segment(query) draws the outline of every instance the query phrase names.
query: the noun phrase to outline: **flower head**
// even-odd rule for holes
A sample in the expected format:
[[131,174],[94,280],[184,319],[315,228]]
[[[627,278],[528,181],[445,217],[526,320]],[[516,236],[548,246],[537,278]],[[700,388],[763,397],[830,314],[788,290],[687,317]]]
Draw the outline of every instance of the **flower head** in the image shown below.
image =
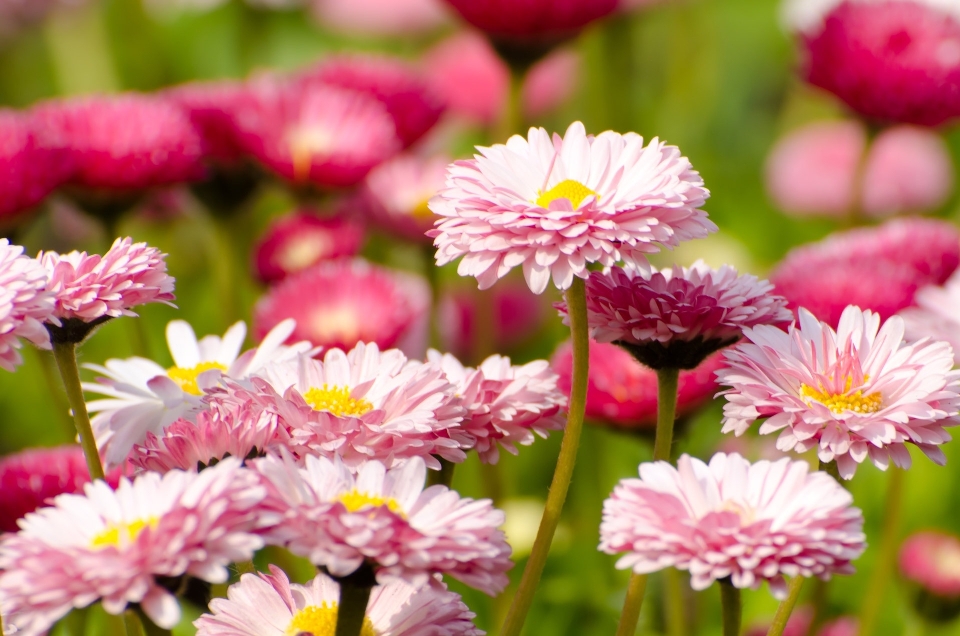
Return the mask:
[[901,575],[908,583],[914,607],[922,617],[933,622],[946,622],[954,619],[960,612],[960,577],[956,566],[960,561],[960,538],[953,534],[936,530],[929,530],[915,533],[908,537],[900,547],[899,560],[899,567]]
[[187,114],[204,144],[204,153],[207,159],[213,159],[220,162],[232,163],[242,159],[243,152],[237,140],[236,116],[250,106],[254,98],[249,86],[245,83],[233,81],[219,81],[215,82],[195,82],[176,86],[164,92],[167,99],[176,104]]
[[767,418],[759,432],[763,434],[781,431],[777,445],[780,450],[802,452],[816,447],[821,462],[836,461],[841,475],[849,480],[859,464],[869,457],[882,470],[892,461],[900,467],[909,468],[911,461],[905,443],[912,443],[939,465],[946,460],[938,446],[951,439],[944,427],[960,424],[960,372],[951,371],[954,353],[947,343],[926,340],[905,345],[903,320],[895,316],[881,326],[878,314],[852,306],[843,311],[837,331],[802,308],[799,314],[799,325],[791,325],[788,332],[768,325],[745,330],[746,341],[724,352],[728,365],[717,373],[720,384],[727,385],[723,432],[744,433],[755,420]]
[[530,289],[542,294],[551,278],[560,289],[568,289],[575,275],[586,279],[588,262],[611,266],[620,261],[645,262],[645,254],[659,250],[657,243],[672,248],[684,240],[703,237],[717,228],[700,209],[709,194],[686,158],[678,150],[655,139],[645,147],[643,138],[633,133],[622,135],[609,131],[589,137],[581,122],[571,124],[564,137],[550,137],[543,128],[531,128],[527,139],[515,135],[505,144],[482,149],[474,159],[454,162],[448,169],[446,186],[430,203],[430,209],[444,218],[431,233],[436,239],[438,266],[462,257],[458,273],[476,277],[481,289],[488,288],[513,268],[521,265]]
[[616,9],[618,0],[522,0],[518,1],[504,0],[446,0],[471,25],[495,37],[562,39],[574,35],[589,23],[603,17]]
[[19,351],[22,345],[20,338],[24,338],[41,348],[50,348],[49,334],[44,326],[46,322],[56,323],[58,319],[54,315],[54,296],[45,290],[48,284],[48,274],[37,261],[23,255],[23,247],[9,244],[8,239],[0,239],[0,367],[11,372],[24,361]]
[[[297,630],[317,636],[334,636],[340,586],[328,576],[320,574],[305,585],[291,584],[283,571],[271,564],[269,574],[244,574],[239,582],[227,589],[227,599],[213,599],[210,604],[211,613],[202,615],[195,623],[198,636],[287,636]],[[395,580],[383,585],[375,586],[372,590],[361,632],[362,636],[414,636],[418,634],[437,634],[441,636],[480,636],[484,633],[473,625],[473,615],[457,594],[449,591],[438,580],[417,587],[402,580]]]
[[132,482],[122,478],[116,490],[101,480],[87,485],[83,495],[63,494],[53,500],[53,506],[25,516],[18,533],[0,539],[0,594],[7,620],[28,635],[40,635],[70,610],[100,600],[107,613],[120,614],[131,603],[137,603],[156,625],[169,629],[179,621],[181,611],[175,598],[157,579],[187,574],[217,584],[229,579],[228,564],[249,558],[264,542],[252,533],[271,518],[256,508],[266,492],[253,473],[241,468],[239,459],[228,459],[201,473],[173,471],[166,474],[146,473]]
[[423,489],[426,469],[423,461],[416,457],[389,471],[378,461],[363,462],[355,475],[337,458],[307,457],[304,469],[289,461],[271,455],[254,462],[268,490],[266,506],[283,511],[283,520],[265,534],[268,542],[279,544],[339,577],[353,573],[365,561],[375,567],[378,583],[398,578],[419,587],[437,573],[448,575],[493,596],[507,585],[506,571],[511,567],[510,550],[499,527],[504,521],[503,513],[493,508],[490,501],[461,498],[457,493],[441,485]]
[[916,307],[908,307],[898,314],[904,319],[906,338],[911,341],[927,338],[948,342],[953,350],[955,364],[960,365],[960,312],[960,273],[955,272],[943,286],[931,285],[921,288],[916,294],[914,300]]
[[428,82],[437,94],[443,97],[449,113],[466,122],[482,125],[490,125],[497,121],[503,111],[510,85],[510,71],[487,40],[480,34],[473,31],[460,31],[446,38],[434,46],[425,54],[422,62]]
[[274,221],[259,240],[254,252],[254,268],[259,279],[267,283],[274,283],[323,261],[354,256],[360,249],[364,237],[362,226],[343,217],[322,218],[305,211],[298,211]]
[[5,219],[12,217],[36,205],[68,178],[73,166],[67,151],[59,148],[47,147],[40,142],[34,119],[26,114],[4,109],[0,113],[0,218]]
[[361,195],[365,210],[370,214],[373,226],[416,242],[429,243],[433,240],[424,234],[433,227],[436,217],[428,206],[428,201],[444,184],[445,169],[448,161],[442,157],[423,159],[411,153],[395,157],[374,168],[367,176],[364,182]]
[[729,577],[735,588],[757,588],[766,580],[776,598],[784,598],[788,590],[783,575],[828,578],[835,574],[851,574],[851,562],[865,551],[862,512],[852,506],[852,495],[825,472],[810,472],[807,462],[785,459],[750,463],[737,454],[717,453],[708,464],[685,454],[679,459],[677,468],[664,461],[640,464],[640,479],[623,479],[604,503],[600,550],[610,554],[623,553],[616,566],[642,574],[673,567],[690,572],[693,589],[704,590],[715,581]]

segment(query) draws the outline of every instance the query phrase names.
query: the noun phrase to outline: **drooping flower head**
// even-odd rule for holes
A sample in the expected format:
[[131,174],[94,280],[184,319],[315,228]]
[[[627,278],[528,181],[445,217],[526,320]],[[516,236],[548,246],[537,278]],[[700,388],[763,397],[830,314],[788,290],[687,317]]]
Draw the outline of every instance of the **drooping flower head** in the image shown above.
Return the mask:
[[448,168],[446,187],[430,202],[430,209],[444,218],[434,231],[438,266],[462,257],[458,272],[463,276],[476,276],[481,289],[487,289],[514,267],[521,266],[530,289],[542,294],[551,278],[560,290],[569,288],[575,275],[586,279],[588,262],[611,266],[620,261],[645,262],[645,254],[694,238],[700,238],[717,229],[700,208],[709,194],[699,175],[677,148],[654,139],[648,146],[636,133],[619,134],[611,131],[588,137],[582,123],[574,122],[563,136],[550,137],[543,128],[531,128],[527,139],[515,135],[504,145],[477,148],[481,153],[470,160],[457,161]]
[[23,247],[10,244],[7,239],[0,239],[0,367],[11,372],[24,361],[19,351],[22,346],[21,337],[41,348],[50,348],[50,337],[43,323],[58,321],[54,314],[54,296],[46,290],[48,279],[47,271],[35,260],[23,255]]
[[434,225],[437,218],[428,207],[429,200],[443,187],[448,160],[441,156],[426,159],[412,154],[405,154],[393,158],[376,167],[367,175],[361,191],[361,195],[365,210],[371,217],[373,227],[412,241],[429,244],[433,241],[426,234]]
[[267,543],[280,544],[338,577],[350,575],[366,562],[374,567],[379,584],[399,578],[417,587],[427,582],[433,574],[444,574],[494,596],[507,585],[506,571],[511,568],[510,549],[498,527],[504,522],[504,513],[492,507],[491,501],[462,498],[456,492],[439,485],[424,489],[426,466],[416,457],[389,471],[378,461],[363,462],[354,474],[337,458],[307,457],[304,468],[298,468],[291,460],[268,456],[254,462],[268,491],[265,505],[282,512],[283,520],[265,533]]
[[742,435],[756,419],[766,419],[759,433],[781,432],[776,446],[781,450],[803,452],[816,447],[821,462],[836,461],[841,475],[849,480],[859,464],[869,457],[882,470],[891,462],[905,469],[912,461],[904,444],[912,443],[939,465],[947,460],[938,446],[951,439],[944,427],[960,424],[960,372],[952,371],[953,353],[948,343],[925,340],[912,344],[903,343],[904,323],[897,315],[882,324],[878,314],[852,306],[845,309],[836,332],[829,324],[819,321],[807,310],[800,309],[798,322],[786,331],[767,325],[745,330],[746,341],[724,352],[728,365],[718,372],[719,383],[730,387],[725,392],[723,431]]
[[[596,342],[612,342],[625,348],[641,362],[654,369],[668,368],[695,369],[708,355],[739,340],[745,328],[765,324],[783,324],[792,319],[784,298],[772,293],[774,286],[751,275],[740,275],[729,265],[715,271],[700,260],[689,268],[675,266],[671,269],[658,270],[644,263],[626,269],[615,266],[608,272],[591,272],[586,285],[588,325]],[[559,303],[558,308],[566,316],[566,303]]]
[[413,331],[426,326],[425,318],[429,309],[430,293],[428,284],[419,277],[370,264],[360,259],[345,259],[319,264],[288,278],[268,291],[257,303],[254,309],[254,324],[256,333],[264,333],[283,320],[293,318],[297,325],[290,337],[308,340],[317,346],[349,349],[361,342],[372,342],[384,348],[395,346]]
[[360,249],[364,236],[362,226],[341,216],[322,218],[302,209],[273,222],[258,242],[254,250],[254,269],[259,279],[267,283],[274,283],[324,261],[355,256]]
[[807,462],[784,459],[751,464],[739,455],[718,453],[707,464],[685,454],[679,459],[677,468],[664,461],[640,464],[639,479],[623,479],[604,503],[600,550],[609,554],[626,553],[617,561],[617,567],[641,574],[672,567],[690,572],[693,589],[704,590],[715,581],[729,577],[734,587],[756,589],[766,580],[775,598],[787,597],[786,576],[818,577],[827,581],[834,574],[852,574],[852,563],[865,549],[862,512],[852,506],[852,495],[825,472],[810,471]]
[[517,453],[516,445],[531,445],[535,439],[534,433],[546,438],[548,431],[563,429],[565,414],[561,410],[566,404],[566,398],[557,386],[558,376],[544,359],[521,365],[512,365],[509,358],[498,355],[490,356],[475,369],[463,366],[454,356],[429,350],[428,360],[440,366],[446,376],[457,388],[457,393],[466,411],[459,428],[470,437],[466,447],[475,449],[483,463],[497,463],[499,456],[499,446],[513,454]]
[[217,584],[228,580],[230,563],[249,559],[264,543],[253,532],[272,519],[256,507],[266,494],[255,474],[240,467],[240,459],[228,459],[201,473],[173,471],[162,476],[149,472],[131,481],[123,478],[115,491],[103,480],[86,485],[83,495],[65,494],[54,499],[53,506],[25,516],[19,532],[0,539],[0,598],[7,621],[28,636],[39,636],[71,609],[84,607],[98,600],[109,614],[121,614],[130,603],[136,603],[157,626],[170,629],[180,620],[178,600],[157,580],[190,575]]
[[[630,354],[619,346],[604,343],[590,342],[589,355],[589,374],[587,388],[586,415],[588,420],[624,430],[645,429],[653,432],[656,424],[657,410],[657,375],[653,370],[641,364]],[[723,365],[721,354],[713,354],[695,369],[680,371],[676,412],[679,419],[702,407],[719,390],[714,375]],[[559,374],[558,387],[569,397],[572,384],[573,354],[571,345],[568,340],[558,348],[552,359],[551,366]]]
[[933,622],[947,622],[956,618],[960,611],[960,576],[956,567],[960,560],[960,538],[953,534],[936,530],[927,530],[912,534],[901,545],[898,559],[900,574],[907,581],[913,606],[922,617]]
[[67,150],[46,146],[39,140],[34,120],[29,114],[3,109],[0,113],[0,219],[11,219],[38,204],[57,187],[67,180],[73,168],[73,164]]
[[[338,583],[323,573],[304,585],[291,584],[285,573],[274,565],[270,565],[270,573],[244,574],[239,582],[227,589],[227,599],[213,599],[210,604],[211,613],[205,614],[194,622],[198,636],[287,636],[292,633],[308,633],[314,636],[334,636],[340,591]],[[416,587],[400,579],[372,588],[360,636],[414,636],[420,634],[436,634],[440,636],[482,636],[483,632],[474,627],[472,613],[457,594],[447,590],[445,585],[437,581]]]
[[877,312],[884,319],[913,304],[917,290],[926,285],[941,284],[948,279],[960,263],[960,231],[950,223],[935,219],[906,218],[889,221],[875,228],[862,228],[836,233],[817,243],[801,246],[789,252],[771,274],[770,279],[777,291],[788,300],[792,309],[804,307],[819,319],[836,327],[843,311],[850,304]]

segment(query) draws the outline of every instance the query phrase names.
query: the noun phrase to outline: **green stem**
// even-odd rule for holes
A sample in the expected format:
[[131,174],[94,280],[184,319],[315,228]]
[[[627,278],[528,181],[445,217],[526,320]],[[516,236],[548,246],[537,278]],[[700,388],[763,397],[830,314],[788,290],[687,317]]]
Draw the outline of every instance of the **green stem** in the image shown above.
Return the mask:
[[573,374],[567,422],[553,479],[549,490],[543,515],[534,544],[503,627],[499,636],[518,636],[521,631],[538,585],[561,514],[572,476],[584,420],[589,358],[589,341],[587,325],[585,284],[583,279],[575,278],[571,287],[566,293],[573,345]]
[[53,355],[47,351],[34,348],[30,348],[35,352],[45,383],[50,394],[53,405],[57,413],[57,417],[69,442],[73,442],[76,430],[70,415],[70,407],[62,388],[55,366]]
[[860,635],[867,636],[873,634],[883,606],[886,589],[893,572],[896,558],[897,540],[903,503],[904,479],[905,471],[891,465],[882,531],[874,573],[869,585],[860,613]]
[[426,486],[441,485],[449,488],[451,485],[456,465],[452,462],[446,460],[438,457],[441,467],[439,471],[428,470]]
[[335,636],[360,636],[362,630],[371,592],[376,582],[373,570],[369,565],[363,564],[353,574],[337,579],[340,587],[340,594],[337,609],[337,619]]
[[234,564],[238,578],[245,574],[256,574],[257,570],[252,560],[248,560],[246,561],[241,561]]
[[684,636],[687,632],[686,610],[684,605],[683,588],[681,572],[673,568],[669,568],[663,572],[664,582],[664,601],[668,632],[669,636]]
[[69,342],[53,342],[53,351],[73,414],[74,421],[87,464],[89,473],[92,480],[104,478],[104,473],[82,391],[76,357],[76,344]]
[[779,605],[766,636],[782,636],[792,612],[799,598],[805,578],[798,575],[793,578],[790,582],[788,591],[788,595]]
[[616,632],[616,636],[634,636],[645,594],[648,577],[646,574],[641,575],[633,574],[630,579],[627,590],[626,596]]
[[440,336],[438,311],[441,298],[440,270],[435,261],[435,249],[432,244],[423,244],[422,249],[423,263],[426,276],[431,292],[431,297],[428,320],[428,346],[439,349],[442,345]]
[[94,2],[70,9],[54,11],[45,22],[44,35],[54,69],[59,95],[69,95],[96,92],[111,92],[117,89],[119,82],[113,61],[104,16],[104,3]]
[[124,611],[123,617],[126,636],[146,636],[145,633],[144,627],[136,610],[132,608],[129,608]]
[[741,592],[728,581],[720,581],[720,587],[722,610],[722,632],[723,636],[740,636],[742,609]]

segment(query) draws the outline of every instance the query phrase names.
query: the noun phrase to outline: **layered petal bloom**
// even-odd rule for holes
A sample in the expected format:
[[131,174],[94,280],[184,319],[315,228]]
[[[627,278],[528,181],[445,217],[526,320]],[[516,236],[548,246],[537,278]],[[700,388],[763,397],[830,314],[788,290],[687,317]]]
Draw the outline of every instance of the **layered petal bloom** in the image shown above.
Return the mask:
[[[194,622],[198,636],[287,636],[291,633],[307,633],[317,636],[333,636],[340,592],[338,583],[322,573],[305,585],[291,584],[283,571],[271,564],[270,573],[244,574],[239,582],[227,589],[227,599],[213,599],[210,604],[211,613],[205,614]],[[413,586],[401,579],[373,587],[360,634],[366,636],[482,636],[483,632],[474,627],[472,613],[457,594],[447,590],[438,580],[422,586]]]
[[372,342],[385,349],[399,344],[413,331],[426,327],[425,319],[429,310],[430,290],[426,282],[417,276],[383,268],[359,259],[343,260],[319,264],[290,277],[268,291],[257,303],[254,309],[255,331],[260,335],[284,320],[292,318],[296,321],[296,328],[289,337],[308,340],[317,346],[349,349],[361,342]]
[[517,454],[516,445],[532,445],[535,433],[545,438],[550,430],[562,430],[566,415],[562,410],[567,401],[557,384],[558,376],[544,359],[521,365],[512,365],[509,358],[498,355],[489,356],[475,369],[466,367],[453,356],[429,350],[428,361],[440,366],[446,376],[457,388],[457,393],[466,411],[460,428],[470,438],[467,447],[475,449],[482,462],[491,464],[499,461],[499,446],[513,454]]
[[960,424],[960,371],[952,371],[953,353],[948,343],[925,340],[912,344],[903,343],[904,321],[895,315],[881,326],[878,314],[852,306],[843,311],[837,331],[801,308],[797,325],[791,325],[788,332],[768,325],[745,330],[746,341],[724,352],[728,365],[717,373],[720,384],[726,385],[723,431],[742,435],[756,419],[765,419],[760,434],[780,432],[777,446],[779,450],[803,452],[816,447],[821,462],[836,461],[841,475],[849,480],[859,464],[868,458],[883,470],[892,462],[905,469],[911,465],[911,457],[904,444],[912,443],[939,465],[947,461],[939,445],[951,439],[944,427]]
[[5,238],[0,240],[0,367],[11,372],[24,361],[20,353],[21,337],[41,348],[50,348],[50,337],[43,323],[58,321],[54,314],[54,296],[45,290],[48,284],[48,272],[35,260],[23,255],[23,247],[12,245]]
[[254,463],[268,491],[265,505],[282,512],[284,519],[265,534],[268,543],[280,544],[338,577],[349,575],[365,563],[372,565],[381,585],[397,578],[417,587],[427,582],[433,574],[441,573],[494,596],[507,585],[506,572],[512,565],[503,532],[498,529],[505,519],[502,512],[492,507],[490,500],[471,500],[441,485],[423,488],[426,469],[424,462],[416,457],[389,471],[379,461],[363,462],[355,475],[337,458],[307,457],[305,468],[298,468],[291,460],[268,456]]
[[792,249],[770,275],[770,280],[794,310],[802,306],[819,319],[836,326],[844,309],[851,304],[875,311],[884,319],[914,304],[914,296],[919,288],[929,285],[939,285],[947,280],[960,263],[960,231],[951,223],[933,219],[908,218],[889,221],[878,227],[857,229],[836,233],[819,242]]
[[786,598],[787,586],[783,576],[818,577],[828,581],[833,574],[852,574],[851,561],[859,557],[865,549],[862,514],[844,488],[824,472],[810,471],[807,462],[785,459],[750,463],[738,455],[718,453],[707,464],[685,454],[679,459],[677,468],[664,461],[640,464],[639,479],[623,479],[604,503],[600,550],[610,554],[624,553],[616,567],[642,574],[673,567],[690,572],[693,589],[704,590],[715,581],[729,577],[735,588],[757,588],[766,580],[776,598]]
[[240,467],[240,460],[228,459],[201,473],[173,471],[162,476],[148,472],[131,482],[123,478],[115,491],[102,480],[87,485],[83,495],[63,494],[54,499],[53,506],[28,515],[21,523],[21,531],[0,539],[0,599],[6,615],[4,620],[28,636],[44,634],[50,626],[72,609],[85,607],[98,600],[109,614],[121,614],[128,604],[136,603],[156,625],[170,630],[181,618],[177,599],[157,580],[190,575],[216,584],[228,581],[230,563],[249,559],[264,542],[253,532],[271,519],[256,507],[266,494],[255,474]]
[[432,229],[437,218],[428,207],[428,202],[444,184],[446,167],[449,161],[444,157],[422,158],[412,154],[398,156],[374,168],[366,177],[361,192],[365,211],[370,215],[374,227],[416,242],[431,244],[432,240],[425,233]]
[[3,108],[0,112],[0,219],[10,218],[40,203],[43,199],[68,178],[73,168],[73,164],[67,151],[46,146],[39,140],[34,120],[29,115]]
[[149,433],[159,436],[165,428],[180,418],[194,420],[203,407],[203,390],[214,387],[222,376],[235,379],[243,379],[261,370],[265,365],[293,357],[312,348],[309,343],[300,342],[288,347],[282,345],[294,328],[292,322],[283,322],[264,337],[259,346],[239,355],[246,333],[246,326],[241,322],[236,323],[221,337],[210,335],[198,340],[189,324],[176,319],[167,325],[166,338],[175,365],[168,369],[151,360],[139,357],[107,360],[103,366],[90,364],[84,366],[100,374],[96,382],[82,384],[85,391],[107,396],[87,403],[95,436],[107,466],[114,466],[123,462],[135,444],[144,444]]
[[[586,286],[588,325],[596,342],[612,342],[625,348],[639,360],[653,369],[668,368],[694,369],[710,354],[739,340],[745,328],[766,324],[784,324],[792,319],[784,298],[771,293],[774,286],[751,275],[739,275],[731,265],[714,270],[700,260],[688,268],[675,266],[671,269],[658,270],[644,263],[625,269],[615,266],[608,272],[590,273]],[[564,302],[557,305],[566,318],[567,310]]]
[[559,289],[569,288],[575,275],[586,279],[588,262],[611,266],[620,261],[645,262],[645,254],[694,238],[700,238],[717,229],[700,208],[709,194],[699,175],[678,149],[654,139],[648,146],[636,133],[619,134],[611,131],[588,137],[582,123],[574,122],[562,139],[558,134],[551,138],[543,128],[531,128],[527,139],[515,135],[505,144],[478,148],[481,154],[470,160],[457,161],[448,168],[446,187],[430,202],[430,209],[444,218],[434,231],[438,266],[463,257],[457,271],[463,276],[476,276],[481,289],[488,288],[514,267],[522,266],[528,285],[536,293],[543,293],[551,277]]
[[616,9],[618,0],[524,0],[517,2],[506,0],[446,0],[471,25],[493,36],[523,39],[545,38],[560,39],[574,35],[589,23],[603,17]]
[[932,285],[924,287],[917,292],[914,301],[917,307],[910,307],[899,312],[905,323],[905,336],[909,341],[931,338],[949,343],[953,349],[955,365],[960,365],[960,273],[955,272],[943,286]]
[[[586,416],[591,421],[626,430],[637,429],[653,430],[656,424],[657,410],[657,376],[655,371],[641,364],[623,348],[611,344],[591,342],[589,350],[589,374],[587,387]],[[719,388],[714,375],[723,365],[721,354],[714,354],[694,369],[680,371],[678,382],[677,418],[682,418],[694,412],[710,400]],[[557,386],[569,397],[572,384],[573,357],[571,344],[568,340],[559,346],[552,359],[551,366],[559,376]]]
[[259,279],[267,283],[276,282],[321,262],[356,255],[360,249],[364,238],[363,227],[343,217],[322,218],[304,210],[292,213],[273,222],[254,248],[254,268]]

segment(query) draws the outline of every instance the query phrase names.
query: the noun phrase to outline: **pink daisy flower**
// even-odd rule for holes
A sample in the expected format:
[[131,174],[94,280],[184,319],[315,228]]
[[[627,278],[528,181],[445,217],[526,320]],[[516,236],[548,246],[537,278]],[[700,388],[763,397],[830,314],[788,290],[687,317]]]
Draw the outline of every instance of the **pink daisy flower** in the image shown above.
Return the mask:
[[775,598],[784,598],[788,592],[784,575],[828,579],[834,574],[852,574],[851,561],[859,557],[865,549],[862,512],[852,506],[852,495],[825,472],[811,472],[805,461],[760,461],[752,465],[739,455],[718,453],[707,464],[686,454],[680,457],[677,468],[664,461],[640,464],[639,479],[623,479],[604,503],[600,550],[609,554],[624,553],[616,567],[642,574],[673,567],[690,572],[692,589],[704,590],[715,581],[729,577],[734,587],[756,589],[766,580]]
[[610,131],[588,137],[582,123],[574,122],[563,136],[550,137],[543,128],[531,128],[527,139],[515,135],[505,144],[478,148],[481,154],[470,160],[457,161],[448,168],[446,187],[430,202],[430,209],[444,218],[430,234],[436,238],[438,266],[463,257],[458,269],[459,275],[476,277],[482,290],[488,288],[513,268],[521,265],[530,289],[542,294],[551,278],[560,290],[569,288],[575,276],[588,277],[587,263],[597,262],[608,267],[620,261],[645,262],[645,254],[659,250],[657,243],[672,248],[684,240],[703,237],[717,229],[700,208],[709,194],[700,177],[678,150],[655,139],[645,147],[643,138],[633,133],[622,135]]
[[509,548],[499,527],[505,516],[488,501],[462,498],[455,492],[441,485],[423,489],[426,467],[422,460],[416,457],[389,471],[377,460],[358,465],[356,476],[338,459],[309,456],[301,469],[290,460],[269,456],[254,462],[269,492],[264,506],[281,511],[284,519],[266,533],[267,542],[279,544],[325,568],[334,577],[348,576],[365,563],[373,565],[381,585],[397,578],[417,587],[428,582],[432,574],[442,573],[493,596],[507,585],[506,571],[512,566]]
[[43,323],[60,324],[54,314],[54,296],[45,290],[48,284],[48,273],[37,261],[23,255],[23,247],[10,244],[7,239],[0,239],[0,367],[11,372],[24,361],[19,351],[22,346],[20,339],[24,338],[40,348],[50,349],[50,336]]
[[777,291],[787,299],[792,309],[804,307],[819,319],[836,326],[844,309],[851,304],[877,312],[884,319],[913,304],[916,291],[923,286],[944,283],[960,264],[960,231],[950,223],[933,219],[908,218],[889,221],[877,227],[856,229],[834,234],[819,242],[792,249],[770,275],[770,279]]
[[[774,286],[751,275],[739,275],[733,267],[726,265],[715,271],[700,260],[688,268],[675,266],[671,269],[658,270],[644,263],[625,269],[615,266],[607,273],[594,272],[589,275],[586,286],[588,325],[596,342],[612,342],[625,348],[641,362],[654,369],[669,367],[685,369],[695,368],[710,354],[739,340],[745,328],[766,324],[787,323],[793,318],[781,296],[771,294]],[[566,319],[566,303],[559,303],[558,307]]]
[[[815,632],[815,636],[859,636],[859,621],[853,616],[842,616],[826,622]],[[812,609],[808,607],[798,607],[792,613],[781,636],[807,636],[814,618]],[[746,632],[746,636],[766,636],[770,626],[766,624],[753,627]]]
[[928,338],[949,343],[953,350],[955,365],[960,365],[960,312],[960,272],[955,272],[943,286],[930,285],[919,290],[914,299],[916,306],[907,308],[899,312],[905,323],[905,337],[910,341]]
[[493,464],[499,460],[498,445],[513,454],[517,454],[516,444],[527,446],[535,441],[534,433],[545,438],[550,430],[562,430],[566,415],[561,409],[566,406],[567,400],[557,386],[558,376],[551,370],[548,361],[539,360],[522,365],[512,365],[509,358],[498,355],[489,356],[477,369],[466,367],[453,356],[430,350],[427,357],[429,361],[441,367],[446,376],[455,386],[466,413],[459,427],[470,439],[466,448],[475,448],[482,462]]
[[66,180],[73,168],[68,152],[62,149],[46,147],[41,144],[34,119],[26,114],[3,108],[0,112],[0,218],[10,219],[42,202],[52,191]]
[[84,607],[98,600],[109,614],[121,614],[129,603],[138,603],[151,621],[168,630],[180,620],[178,600],[157,579],[190,575],[216,584],[228,581],[230,563],[249,559],[264,541],[252,533],[270,519],[256,507],[266,494],[254,473],[241,468],[239,459],[228,459],[201,473],[172,471],[163,476],[148,472],[131,482],[123,478],[115,491],[102,480],[86,485],[84,495],[63,494],[54,499],[53,506],[25,516],[19,532],[0,539],[0,599],[6,614],[5,620],[28,636],[39,635],[72,609]]
[[273,221],[254,249],[254,267],[258,278],[267,283],[274,283],[321,262],[356,255],[360,250],[364,237],[363,227],[343,217],[319,217],[303,209]]
[[395,346],[413,331],[424,327],[430,301],[429,285],[420,277],[383,268],[359,259],[322,263],[289,277],[269,290],[254,306],[254,329],[260,335],[283,320],[294,318],[297,326],[289,338],[310,340],[316,346],[349,349],[361,342],[375,343],[383,348]]
[[570,99],[580,87],[581,61],[579,54],[571,48],[565,48],[551,53],[531,67],[521,91],[521,102],[524,113],[531,118],[541,117],[558,108]]
[[[641,364],[623,348],[610,344],[590,342],[589,357],[589,373],[587,390],[586,417],[594,422],[625,430],[654,429],[656,425],[657,401],[657,375],[653,370]],[[718,389],[714,373],[724,365],[720,354],[713,354],[695,369],[680,371],[677,410],[678,419],[696,411],[710,400]],[[568,340],[557,349],[550,364],[558,376],[558,386],[565,395],[569,396],[572,384],[572,346]]]
[[759,432],[765,434],[780,431],[777,447],[781,450],[803,452],[816,447],[821,462],[836,461],[841,475],[849,480],[859,464],[869,457],[882,470],[892,461],[903,469],[909,467],[912,459],[904,444],[912,443],[938,465],[947,461],[939,446],[952,438],[943,428],[960,424],[960,371],[952,371],[954,353],[947,343],[925,340],[912,344],[903,343],[904,321],[895,315],[881,326],[878,314],[852,306],[843,311],[837,331],[801,308],[797,325],[790,325],[788,332],[768,325],[745,330],[746,341],[725,352],[727,366],[717,373],[720,384],[727,385],[722,432],[742,435],[756,419],[766,419]]
[[448,160],[441,156],[425,159],[409,153],[392,158],[375,168],[366,176],[361,192],[364,207],[371,217],[373,227],[394,233],[408,240],[429,244],[433,241],[425,233],[432,229],[437,218],[429,208],[428,203],[435,193],[443,187]]
[[244,107],[249,107],[254,98],[250,89],[245,83],[234,81],[218,81],[216,82],[195,82],[176,86],[163,92],[166,98],[180,107],[188,116],[203,141],[206,158],[227,163],[233,163],[242,159],[243,152],[237,141],[236,116]]
[[[339,601],[339,585],[330,577],[320,574],[305,585],[291,584],[283,571],[271,564],[270,573],[244,574],[239,582],[227,588],[227,599],[213,599],[210,604],[211,613],[203,615],[194,622],[198,636],[287,636],[292,633],[306,633],[318,636],[332,635]],[[401,580],[394,580],[385,585],[375,586],[372,590],[360,636],[480,636],[484,633],[474,626],[472,613],[457,594],[447,590],[445,585],[435,580],[425,585],[415,586]]]
[[446,0],[468,23],[492,36],[501,37],[512,37],[531,40],[538,38],[558,39],[574,35],[589,23],[603,17],[616,9],[618,0],[524,0],[516,2],[508,0]]
[[899,555],[899,568],[903,578],[915,584],[935,596],[960,602],[960,576],[955,566],[960,560],[960,539],[956,535],[940,531],[921,531],[911,535],[902,544]]
[[437,94],[443,97],[449,113],[466,122],[478,125],[491,125],[499,119],[505,105],[510,84],[510,71],[485,37],[474,31],[461,30],[439,42],[424,54],[422,62],[428,82]]

